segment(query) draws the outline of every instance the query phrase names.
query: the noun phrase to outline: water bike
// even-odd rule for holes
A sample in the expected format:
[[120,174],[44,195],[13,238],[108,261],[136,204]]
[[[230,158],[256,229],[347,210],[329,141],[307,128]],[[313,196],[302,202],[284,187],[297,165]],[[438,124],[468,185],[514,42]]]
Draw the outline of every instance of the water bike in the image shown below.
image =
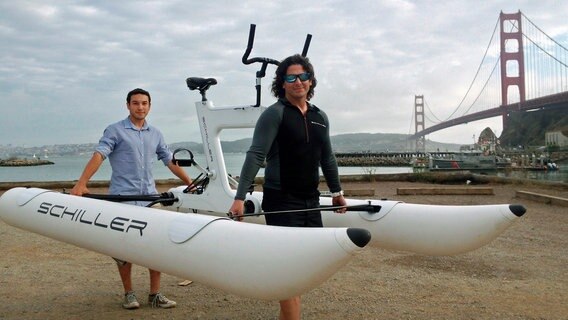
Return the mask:
[[[264,214],[279,214],[261,211],[262,192],[251,191],[246,198],[246,212],[245,223],[233,221],[226,213],[232,203],[238,183],[226,170],[220,138],[223,129],[253,128],[260,114],[266,109],[260,102],[261,80],[269,64],[278,64],[277,60],[266,58],[248,58],[252,49],[255,28],[252,24],[249,34],[249,41],[243,60],[244,64],[261,63],[261,68],[257,73],[257,100],[255,105],[216,107],[206,97],[206,91],[217,83],[216,79],[192,77],[185,80],[190,90],[199,90],[202,99],[195,103],[206,162],[205,168],[196,162],[190,150],[181,149],[174,151],[174,161],[181,166],[192,166],[201,172],[191,186],[180,186],[158,195],[91,195],[79,197],[37,188],[12,188],[0,196],[0,219],[13,226],[180,277],[187,278],[242,296],[272,300],[278,300],[301,294],[319,285],[337,271],[368,243],[377,247],[429,255],[452,255],[476,249],[492,241],[526,212],[521,205],[450,206],[410,204],[399,201],[347,199],[347,214],[335,214],[329,197],[320,197],[324,228],[289,228],[264,225]],[[117,203],[123,201],[149,201],[151,205],[161,203],[160,209]],[[308,34],[302,53],[305,57],[311,38]]]
[[[512,204],[484,205],[460,205],[454,206],[413,204],[400,201],[346,199],[349,211],[342,215],[329,210],[322,213],[324,227],[354,227],[368,229],[372,235],[370,245],[387,249],[407,251],[427,255],[453,255],[477,249],[492,241],[522,216],[526,210],[522,205]],[[260,63],[262,68],[256,73],[256,101],[255,105],[216,107],[206,96],[207,91],[218,82],[213,78],[189,77],[186,82],[189,89],[199,91],[202,99],[195,103],[201,134],[206,164],[202,166],[196,162],[191,150],[177,149],[173,158],[180,166],[194,166],[201,173],[194,183],[193,189],[183,186],[168,190],[175,201],[169,208],[176,211],[206,214],[220,217],[225,216],[233,201],[238,182],[229,175],[226,168],[220,137],[221,132],[226,129],[247,129],[254,128],[258,118],[266,108],[261,105],[261,81],[269,64],[278,65],[278,60],[259,57],[249,58],[254,42],[255,28],[252,24],[249,34],[248,45],[242,60],[243,64]],[[248,222],[265,223],[261,210],[262,192],[250,192],[246,199],[247,216],[244,220]],[[323,207],[331,205],[330,197],[320,197],[320,203]],[[308,34],[302,53],[305,57],[311,39]]]

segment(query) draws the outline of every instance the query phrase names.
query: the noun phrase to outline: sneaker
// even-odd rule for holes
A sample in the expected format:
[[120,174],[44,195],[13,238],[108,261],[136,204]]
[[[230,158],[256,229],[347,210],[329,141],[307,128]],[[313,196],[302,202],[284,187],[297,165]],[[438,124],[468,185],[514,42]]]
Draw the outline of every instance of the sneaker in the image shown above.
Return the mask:
[[123,308],[128,309],[136,309],[140,307],[140,305],[135,295],[134,291],[128,291],[124,296],[124,303],[122,304]]
[[170,300],[160,293],[156,293],[158,294],[150,294],[148,298],[148,301],[152,308],[153,307],[168,308],[172,308],[176,306],[178,304],[174,301]]

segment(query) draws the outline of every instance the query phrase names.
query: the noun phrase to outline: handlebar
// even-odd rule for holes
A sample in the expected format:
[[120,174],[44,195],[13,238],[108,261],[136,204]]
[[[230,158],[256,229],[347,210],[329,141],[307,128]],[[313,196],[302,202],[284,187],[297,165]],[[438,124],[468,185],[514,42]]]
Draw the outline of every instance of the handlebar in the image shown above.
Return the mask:
[[[258,57],[250,58],[249,60],[249,56],[252,50],[254,42],[255,33],[256,25],[251,23],[250,27],[248,40],[247,47],[244,54],[242,58],[242,62],[246,65],[259,62],[265,65],[270,64],[279,65],[280,62],[277,60],[269,58]],[[302,56],[306,56],[308,51],[312,36],[311,34],[308,34],[306,38],[302,52]]]
[[249,59],[250,58],[248,58],[252,50],[254,41],[256,25],[251,23],[250,27],[248,41],[247,48],[242,58],[242,62],[246,65],[258,62],[263,63],[270,64],[279,65],[279,61],[269,58],[265,58],[257,57]]
[[307,34],[307,35],[302,52],[302,56],[305,57],[307,56],[307,54],[311,40],[312,36],[311,34]]
[[[249,58],[251,52],[253,48],[256,26],[255,24],[251,24],[250,27],[247,47],[241,61],[246,65],[258,62],[262,64],[261,68],[256,73],[257,82],[255,86],[257,95],[255,107],[259,107],[261,100],[261,80],[266,74],[267,65],[272,64],[277,66],[281,63],[277,60],[269,58],[259,57]],[[206,78],[189,77],[186,81],[190,90],[198,89],[202,97],[202,101],[207,101],[206,95],[205,95],[210,86],[215,84],[218,82],[213,78],[204,79]],[[312,36],[311,34],[307,34],[301,56],[306,57]],[[180,162],[185,165],[192,165],[191,161],[180,160]]]
[[[242,58],[242,62],[246,65],[258,62],[262,64],[261,68],[257,71],[256,76],[257,77],[256,92],[257,95],[255,107],[260,106],[261,100],[261,86],[260,82],[263,77],[265,77],[268,64],[272,64],[277,66],[281,63],[279,61],[274,59],[268,58],[259,57],[249,58],[251,52],[253,47],[256,27],[256,25],[251,23],[250,27],[248,40],[247,47],[244,54]],[[308,34],[306,38],[302,52],[302,56],[306,57],[311,40],[312,36],[311,34]]]

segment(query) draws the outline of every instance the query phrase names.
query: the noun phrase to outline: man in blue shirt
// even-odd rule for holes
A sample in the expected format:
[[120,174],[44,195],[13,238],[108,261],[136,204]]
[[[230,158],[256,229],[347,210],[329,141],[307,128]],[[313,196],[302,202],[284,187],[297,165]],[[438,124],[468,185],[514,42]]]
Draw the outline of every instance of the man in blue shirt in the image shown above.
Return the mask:
[[[138,88],[129,92],[126,99],[129,115],[126,119],[110,125],[106,128],[92,157],[87,164],[81,176],[70,193],[79,196],[89,193],[87,184],[92,176],[97,172],[104,160],[108,158],[112,169],[112,173],[109,190],[109,194],[132,195],[157,194],[155,183],[152,173],[152,169],[156,154],[158,159],[162,161],[171,171],[187,185],[191,185],[192,181],[183,169],[172,162],[172,154],[165,142],[162,133],[156,128],[148,124],[146,119],[151,107],[151,97],[147,91]],[[127,309],[135,309],[140,307],[132,288],[131,275],[132,263],[116,259],[119,272],[125,292],[123,307]],[[170,308],[176,306],[176,302],[168,299],[159,292],[161,275],[159,271],[149,269],[150,275],[150,289],[149,302],[153,307]],[[145,205],[145,203],[133,203],[137,205]]]

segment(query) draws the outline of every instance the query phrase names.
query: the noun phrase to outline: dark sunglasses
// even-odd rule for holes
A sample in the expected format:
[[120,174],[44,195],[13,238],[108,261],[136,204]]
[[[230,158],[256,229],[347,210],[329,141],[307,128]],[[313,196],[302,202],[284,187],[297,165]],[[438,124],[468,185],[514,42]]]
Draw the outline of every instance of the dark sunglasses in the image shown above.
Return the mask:
[[303,72],[305,73],[297,74],[293,74],[285,75],[284,77],[284,81],[288,83],[293,83],[299,78],[301,82],[303,82],[309,80],[311,76],[311,74],[307,72]]

